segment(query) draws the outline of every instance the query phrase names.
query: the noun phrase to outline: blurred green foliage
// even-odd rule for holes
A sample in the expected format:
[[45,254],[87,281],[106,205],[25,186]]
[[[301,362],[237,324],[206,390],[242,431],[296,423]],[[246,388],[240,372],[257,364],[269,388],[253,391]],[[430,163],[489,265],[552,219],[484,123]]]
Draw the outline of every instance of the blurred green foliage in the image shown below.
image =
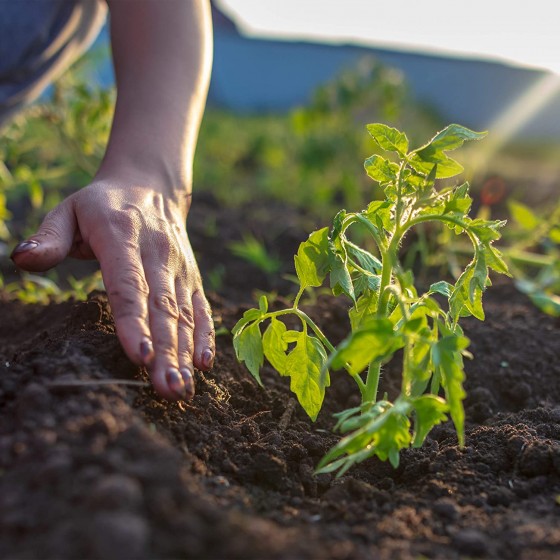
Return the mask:
[[372,188],[357,162],[371,154],[368,137],[363,132],[366,123],[376,119],[411,130],[412,139],[421,138],[442,123],[433,112],[414,102],[401,73],[380,64],[371,58],[364,58],[357,66],[343,73],[335,80],[318,89],[308,105],[295,109],[286,115],[274,114],[242,115],[211,108],[207,110],[199,137],[194,178],[196,190],[210,190],[223,205],[240,205],[248,201],[283,201],[316,217],[330,215],[341,207],[356,210],[372,198]]
[[[408,131],[411,143],[417,143],[443,124],[437,112],[415,101],[402,74],[379,63],[373,57],[367,57],[332,81],[319,88],[307,104],[284,114],[238,114],[211,106],[207,107],[200,132],[194,169],[195,192],[208,192],[225,208],[257,203],[265,215],[271,204],[277,202],[298,210],[300,217],[310,219],[303,227],[314,227],[341,208],[356,211],[378,195],[359,163],[371,154],[370,138],[363,130],[367,122],[378,121]],[[5,259],[11,247],[35,231],[45,214],[67,196],[91,180],[103,156],[111,125],[115,96],[114,89],[104,90],[90,84],[91,67],[96,58],[107,53],[90,53],[53,85],[50,100],[35,104],[16,116],[2,132],[0,147],[0,257]],[[251,239],[249,230],[246,238],[233,247],[239,257],[255,262],[262,270],[275,269],[274,256],[262,251]],[[490,163],[500,170],[528,167],[514,145],[509,155],[497,154]],[[540,146],[535,153],[526,152],[538,168],[538,154],[550,161],[554,150]],[[425,239],[412,247],[411,259],[427,245],[433,232],[425,230]],[[32,293],[38,291],[41,284],[27,278],[22,281]],[[224,277],[218,268],[211,282],[219,287]],[[11,284],[10,293],[25,297]],[[478,184],[470,178],[475,193]]]

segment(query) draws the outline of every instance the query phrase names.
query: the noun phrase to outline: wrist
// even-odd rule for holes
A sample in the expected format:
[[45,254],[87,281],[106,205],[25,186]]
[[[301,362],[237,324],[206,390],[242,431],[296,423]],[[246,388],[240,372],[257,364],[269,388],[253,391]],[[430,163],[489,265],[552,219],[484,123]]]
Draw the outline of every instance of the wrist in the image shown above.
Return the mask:
[[122,183],[149,188],[161,193],[168,201],[177,203],[182,206],[187,199],[190,206],[190,196],[192,188],[192,164],[188,164],[177,157],[175,161],[171,158],[161,157],[153,152],[139,154],[123,153],[115,154],[108,151],[105,156],[95,176],[95,180],[113,182],[117,180]]

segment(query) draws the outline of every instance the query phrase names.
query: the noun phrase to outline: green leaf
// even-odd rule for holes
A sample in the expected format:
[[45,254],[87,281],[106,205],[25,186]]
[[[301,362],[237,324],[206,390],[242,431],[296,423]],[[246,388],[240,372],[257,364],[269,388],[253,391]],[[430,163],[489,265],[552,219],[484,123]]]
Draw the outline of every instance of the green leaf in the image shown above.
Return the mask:
[[330,235],[331,241],[336,241],[342,232],[343,222],[347,214],[345,210],[340,210],[333,219],[333,224]]
[[370,289],[366,289],[358,299],[353,307],[348,311],[351,324],[352,331],[356,331],[365,320],[376,312],[378,299],[378,295],[377,291]]
[[285,324],[273,317],[263,336],[263,347],[264,355],[273,367],[282,375],[286,375],[286,366],[288,343],[284,337],[287,331]]
[[396,180],[399,168],[397,164],[393,163],[379,155],[373,155],[364,161],[364,167],[368,175],[373,179],[381,183],[385,183],[392,182]]
[[266,295],[262,295],[259,299],[259,308],[261,312],[263,315],[267,313],[268,309],[268,301]]
[[429,289],[428,294],[432,294],[437,293],[443,295],[449,299],[453,291],[454,287],[449,283],[445,281],[440,281],[431,285]]
[[426,437],[433,427],[447,420],[446,414],[449,408],[445,400],[435,395],[424,395],[411,400],[415,413],[415,426],[413,444],[414,447],[420,447],[423,443]]
[[425,315],[419,315],[405,322],[403,326],[403,333],[409,335],[414,334],[418,334],[421,330],[425,328],[427,323]]
[[375,141],[383,150],[396,152],[403,157],[408,153],[408,140],[405,134],[396,129],[380,123],[376,123],[374,124],[368,124],[366,128]]
[[437,373],[441,380],[443,385],[450,414],[455,426],[458,436],[460,445],[464,445],[464,410],[462,402],[466,395],[462,385],[465,377],[461,352],[468,347],[469,342],[466,337],[454,335],[448,335],[439,340],[433,347],[432,352],[432,358]]
[[464,183],[464,184],[452,190],[449,198],[444,207],[444,214],[458,214],[461,218],[467,215],[472,204],[472,200],[468,193],[469,186],[468,183]]
[[239,335],[234,336],[233,342],[238,360],[244,363],[258,383],[262,386],[262,382],[260,378],[260,369],[264,362],[263,345],[258,321],[243,329]]
[[427,144],[414,152],[423,156],[443,151],[452,151],[462,146],[465,141],[479,140],[483,138],[487,135],[487,131],[481,132],[476,132],[457,124],[450,124],[444,129],[436,134]]
[[381,261],[372,254],[351,242],[346,239],[344,245],[349,255],[356,259],[361,267],[373,274],[379,274],[381,271],[382,265]]
[[314,232],[310,235],[308,240],[300,244],[297,255],[295,257],[295,264],[296,272],[302,288],[321,286],[330,268],[331,258],[329,247],[328,228],[323,228]]
[[513,218],[521,228],[527,231],[531,231],[538,227],[541,221],[527,206],[519,202],[512,200],[508,201],[508,208]]
[[431,157],[432,161],[427,161],[423,159],[417,154],[413,154],[410,158],[409,163],[416,171],[425,175],[429,175],[436,166],[436,179],[450,178],[460,174],[464,170],[463,166],[456,161],[442,153],[439,153]]
[[355,297],[354,288],[348,266],[339,255],[332,262],[330,276],[330,286],[334,295],[340,295],[342,292],[355,301]]
[[254,321],[259,319],[263,314],[261,310],[253,308],[245,311],[241,319],[235,325],[232,330],[232,334],[235,336],[239,334],[247,324]]
[[501,252],[496,248],[489,244],[483,246],[483,250],[486,262],[488,267],[496,271],[496,272],[504,274],[511,277],[508,267],[502,256]]
[[392,219],[391,203],[387,201],[374,201],[369,203],[365,215],[372,224],[378,228],[380,236],[384,228],[387,231],[392,231],[393,224]]
[[301,405],[311,419],[315,421],[323,403],[326,388],[330,383],[328,370],[325,375],[327,360],[327,355],[322,345],[318,339],[301,332],[296,342],[296,346],[288,355],[286,362],[286,373],[291,379],[290,388],[296,395]]
[[488,243],[500,239],[501,235],[499,230],[507,223],[505,221],[497,220],[492,221],[488,220],[476,219],[468,221],[468,229],[477,236],[482,243]]
[[[336,466],[333,470],[341,466],[337,476],[340,476],[353,465],[376,454],[381,460],[389,460],[395,469],[399,463],[399,451],[409,446],[412,438],[410,432],[410,422],[407,416],[410,405],[403,400],[397,400],[394,406],[384,401],[382,407],[376,407],[365,425],[340,440],[322,459],[319,463],[317,472],[327,472],[323,470],[336,460]],[[342,455],[347,455],[345,462],[337,459]]]
[[331,356],[330,361],[333,369],[340,369],[346,367],[351,375],[356,375],[362,372],[372,360],[384,358],[387,354],[396,350],[400,338],[395,335],[391,321],[385,318],[370,318],[348,337],[338,345],[335,351]]
[[463,171],[463,167],[457,162],[445,154],[445,152],[454,150],[460,147],[465,141],[478,140],[486,136],[487,132],[475,132],[457,124],[451,124],[437,134],[425,145],[418,149],[413,151],[410,160],[410,164],[415,170],[428,175],[436,163],[437,165],[436,178],[447,178],[455,176]]
[[480,285],[480,279],[475,276],[475,268],[477,263],[481,257],[479,255],[475,261],[471,262],[456,282],[455,287],[449,301],[450,312],[454,321],[457,321],[459,317],[463,317],[471,315],[480,320],[484,320],[485,315],[482,305],[482,295],[484,287]]

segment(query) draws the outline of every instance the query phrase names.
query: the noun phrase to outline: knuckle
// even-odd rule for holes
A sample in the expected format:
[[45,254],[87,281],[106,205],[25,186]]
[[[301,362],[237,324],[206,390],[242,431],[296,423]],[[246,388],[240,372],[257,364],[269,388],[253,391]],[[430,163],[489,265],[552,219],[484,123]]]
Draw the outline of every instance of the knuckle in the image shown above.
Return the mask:
[[188,305],[181,305],[179,308],[179,317],[178,317],[180,325],[181,325],[194,331],[194,326],[195,324],[193,311],[192,306]]
[[139,267],[129,263],[128,265],[122,265],[123,269],[119,273],[118,278],[114,278],[109,286],[107,286],[109,295],[111,295],[120,302],[127,302],[136,304],[140,301],[144,300],[148,297],[149,291],[143,272]]
[[110,228],[114,230],[129,233],[138,230],[141,217],[139,209],[132,205],[127,205],[124,207],[119,209],[115,209],[108,213],[106,219]]
[[158,295],[153,296],[151,301],[154,309],[161,313],[166,315],[175,320],[179,320],[179,310],[175,298],[168,294],[163,293]]

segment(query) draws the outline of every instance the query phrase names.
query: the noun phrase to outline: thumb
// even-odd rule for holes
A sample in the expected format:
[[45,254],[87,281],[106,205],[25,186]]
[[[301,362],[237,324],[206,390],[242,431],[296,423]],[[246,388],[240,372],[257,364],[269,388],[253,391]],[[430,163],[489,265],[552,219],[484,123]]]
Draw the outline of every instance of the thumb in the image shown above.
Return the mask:
[[20,243],[15,247],[10,256],[17,266],[25,270],[33,272],[45,271],[55,266],[65,258],[72,248],[76,227],[76,220],[71,201],[66,200],[50,212],[46,216],[37,232],[26,240]]

